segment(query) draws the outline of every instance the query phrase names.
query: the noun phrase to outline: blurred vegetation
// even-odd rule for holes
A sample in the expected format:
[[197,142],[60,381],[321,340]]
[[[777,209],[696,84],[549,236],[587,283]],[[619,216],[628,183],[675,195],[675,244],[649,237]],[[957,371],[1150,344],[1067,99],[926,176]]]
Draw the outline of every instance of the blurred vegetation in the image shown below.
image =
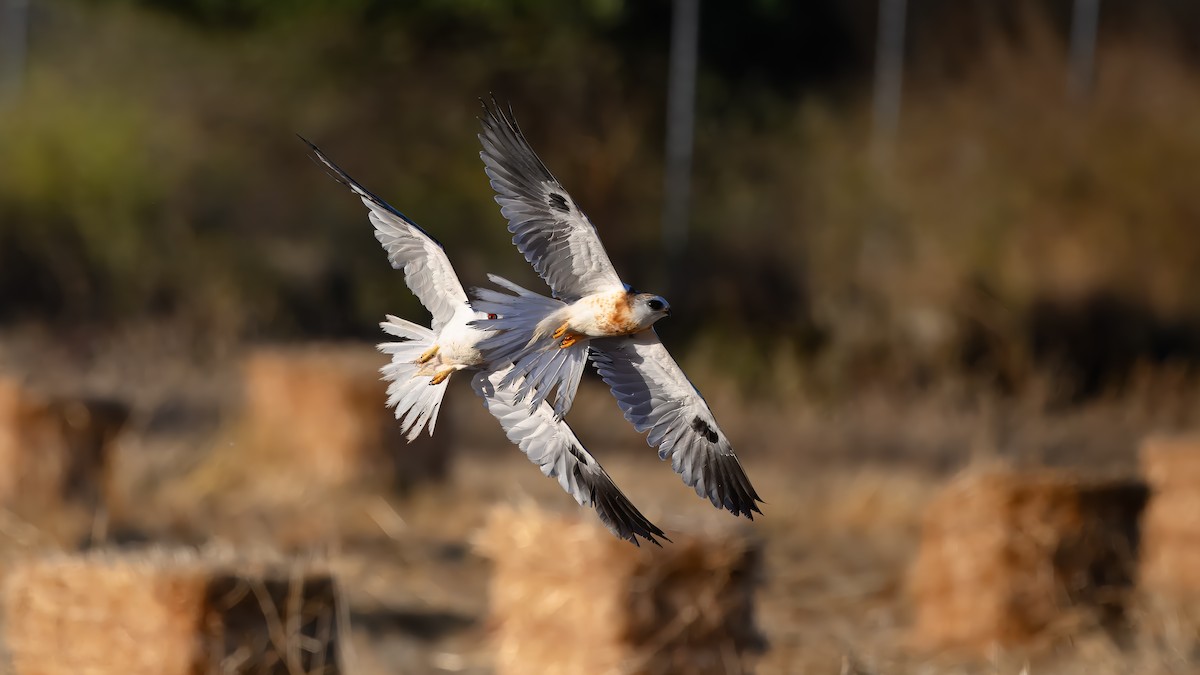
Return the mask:
[[47,1],[34,4],[30,66],[23,93],[0,110],[0,321],[45,321],[88,329],[147,318],[175,323],[205,340],[315,336],[375,336],[375,323],[388,311],[418,317],[422,312],[384,260],[355,201],[308,161],[295,132],[313,140],[354,176],[438,236],[469,286],[492,270],[534,284],[531,273],[511,248],[477,157],[475,98],[491,92],[512,103],[532,143],[596,223],[625,277],[640,287],[668,287],[678,312],[661,330],[672,344],[724,351],[725,368],[748,383],[771,380],[777,357],[796,364],[805,390],[836,396],[868,381],[919,389],[954,378],[1013,393],[1048,375],[1069,401],[1118,388],[1143,364],[1195,371],[1200,361],[1200,197],[1192,184],[1200,171],[1200,70],[1183,34],[1200,24],[1200,12],[1178,3],[1106,3],[1094,93],[1086,102],[1066,98],[1065,3],[913,3],[903,118],[892,161],[882,164],[871,151],[869,94],[874,3],[705,3],[689,267],[671,279],[658,265],[668,3],[595,0],[580,3],[333,0],[148,0],[120,2]]

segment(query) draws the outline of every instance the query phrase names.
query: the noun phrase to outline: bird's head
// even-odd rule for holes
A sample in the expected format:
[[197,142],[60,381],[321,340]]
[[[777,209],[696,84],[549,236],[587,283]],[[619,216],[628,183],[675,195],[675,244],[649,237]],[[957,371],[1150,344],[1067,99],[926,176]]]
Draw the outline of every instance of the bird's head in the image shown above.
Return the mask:
[[670,316],[671,312],[669,303],[660,296],[648,293],[638,293],[632,299],[631,306],[634,318],[642,328],[648,328],[663,317]]

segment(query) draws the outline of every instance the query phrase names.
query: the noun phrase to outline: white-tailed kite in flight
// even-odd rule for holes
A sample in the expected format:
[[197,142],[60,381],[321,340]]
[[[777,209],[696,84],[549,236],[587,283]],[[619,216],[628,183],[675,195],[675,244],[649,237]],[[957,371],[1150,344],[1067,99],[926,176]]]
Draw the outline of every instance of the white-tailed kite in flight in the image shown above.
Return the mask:
[[471,384],[489,412],[499,421],[507,437],[581,505],[593,507],[604,524],[616,535],[637,544],[637,536],[658,545],[657,537],[668,538],[633,505],[570,429],[545,403],[532,409],[524,402],[518,402],[516,386],[503,383],[507,371],[490,372],[477,345],[491,333],[469,325],[472,321],[489,316],[474,310],[441,244],[411,220],[357,183],[310,142],[306,141],[317,159],[327,167],[333,177],[354,192],[369,209],[369,218],[393,268],[403,270],[408,287],[433,316],[431,329],[390,315],[380,328],[403,341],[380,344],[378,348],[392,358],[380,371],[389,383],[387,405],[392,408],[410,442],[426,424],[432,435],[445,389],[453,373],[462,370],[476,371]]
[[493,367],[514,366],[500,383],[518,387],[518,401],[526,399],[536,407],[556,388],[555,413],[565,415],[575,394],[588,352],[626,417],[640,433],[648,431],[647,443],[659,449],[660,459],[672,458],[672,467],[697,494],[732,513],[752,518],[760,500],[704,399],[658,339],[652,324],[671,313],[663,297],[635,291],[621,280],[608,257],[593,225],[532,149],[516,122],[493,101],[484,105],[481,157],[516,247],[552,289],[555,299],[544,298],[494,276],[492,280],[513,293],[477,288],[475,308],[490,315],[473,323],[496,332],[478,345]]

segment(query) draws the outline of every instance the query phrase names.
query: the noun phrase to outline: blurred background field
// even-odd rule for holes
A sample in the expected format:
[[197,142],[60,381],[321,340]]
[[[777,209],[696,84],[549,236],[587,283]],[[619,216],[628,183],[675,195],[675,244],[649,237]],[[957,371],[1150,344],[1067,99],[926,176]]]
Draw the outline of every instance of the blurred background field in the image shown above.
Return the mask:
[[[296,134],[312,139],[348,172],[441,239],[467,287],[494,271],[535,288],[539,282],[510,244],[478,157],[478,96],[510,102],[531,143],[596,224],[617,267],[637,287],[662,291],[676,311],[658,330],[705,395],[767,502],[764,517],[746,529],[763,544],[755,621],[765,640],[757,672],[1094,672],[1194,672],[1199,635],[1172,611],[1133,603],[1118,630],[1081,620],[1048,626],[1030,643],[966,651],[915,647],[916,612],[906,579],[920,549],[925,506],[957,471],[1003,466],[1036,473],[1052,467],[1089,480],[1139,480],[1138,447],[1148,435],[1193,430],[1200,415],[1200,198],[1200,7],[1172,0],[1101,2],[1094,50],[1080,71],[1079,21],[1090,0],[701,3],[690,214],[684,247],[665,257],[662,225],[671,11],[687,0],[550,2],[326,0],[4,0],[0,103],[0,375],[35,403],[9,420],[86,417],[102,458],[82,482],[61,467],[1,483],[0,540],[5,560],[94,547],[191,546],[229,560],[317,559],[344,587],[352,673],[493,672],[487,580],[493,565],[474,543],[492,505],[530,502],[569,512],[574,504],[510,445],[465,386],[452,385],[437,440],[393,445],[381,386],[370,400],[378,322],[389,312],[420,322],[426,315],[388,264],[358,203],[311,162]],[[569,420],[633,501],[670,533],[730,523],[688,492],[628,425],[590,374]],[[897,118],[881,111],[880,8],[900,6],[904,22]],[[304,379],[262,364],[281,358],[306,363]],[[1170,511],[1200,521],[1186,499]]]

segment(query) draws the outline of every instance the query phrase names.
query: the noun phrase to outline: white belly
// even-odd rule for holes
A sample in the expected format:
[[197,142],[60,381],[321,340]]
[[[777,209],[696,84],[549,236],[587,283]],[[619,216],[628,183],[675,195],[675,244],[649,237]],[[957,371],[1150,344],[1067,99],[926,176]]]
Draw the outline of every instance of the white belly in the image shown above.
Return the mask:
[[494,331],[481,330],[468,325],[467,322],[483,317],[471,312],[461,312],[443,327],[437,339],[439,350],[437,357],[443,366],[452,366],[458,369],[482,367],[487,362],[478,348],[479,342],[491,335]]

